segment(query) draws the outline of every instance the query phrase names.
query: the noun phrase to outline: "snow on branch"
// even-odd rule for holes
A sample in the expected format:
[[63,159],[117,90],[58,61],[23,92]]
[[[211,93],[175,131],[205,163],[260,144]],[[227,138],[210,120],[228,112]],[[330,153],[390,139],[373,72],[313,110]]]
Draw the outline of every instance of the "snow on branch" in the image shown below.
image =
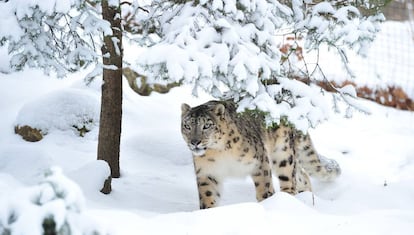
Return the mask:
[[[384,16],[381,14],[370,16],[365,16],[361,15],[357,7],[351,5],[352,2],[344,1],[337,2],[335,1],[331,2],[326,1],[316,4],[309,4],[305,9],[310,13],[305,15],[304,19],[296,23],[295,27],[295,31],[303,32],[307,34],[306,41],[306,48],[313,49],[319,48],[321,44],[327,44],[328,46],[339,47],[348,47],[360,54],[365,55],[369,43],[373,41],[375,35],[379,30],[379,23],[384,20]],[[360,4],[364,4],[363,0]]]
[[56,72],[59,77],[65,76],[66,73],[76,71],[92,63],[96,63],[99,57],[98,50],[100,47],[102,34],[108,34],[112,32],[109,23],[103,20],[99,16],[98,9],[94,6],[86,2],[78,0],[50,1],[37,0],[33,1],[4,1],[0,2],[0,7],[2,11],[0,18],[0,46],[6,46],[11,57],[10,66],[10,70],[21,70],[27,66],[32,67],[40,67],[47,73],[52,71]]
[[85,207],[85,200],[82,192],[79,186],[65,176],[59,167],[53,167],[45,173],[45,178],[39,185],[28,187],[18,189],[6,195],[1,195],[0,206],[0,234],[31,234],[35,235],[48,234],[105,234],[105,231],[90,217],[84,213]]
[[[153,72],[155,80],[169,79],[177,81],[182,80],[189,82],[197,81],[206,90],[216,89],[224,83],[227,87],[243,86],[239,83],[251,84],[249,91],[254,94],[257,90],[253,84],[258,82],[258,78],[266,78],[278,72],[278,64],[273,62],[279,60],[279,55],[276,42],[272,38],[275,31],[275,25],[281,24],[275,16],[278,8],[261,5],[267,9],[260,8],[250,23],[240,24],[239,21],[243,21],[245,16],[234,5],[228,4],[221,5],[214,1],[201,5],[194,5],[190,2],[181,5],[173,6],[168,10],[160,7],[150,14],[161,14],[158,22],[162,27],[159,33],[161,41],[147,49],[139,62],[144,65],[155,65],[159,68]],[[160,73],[156,71],[165,68],[168,73]],[[250,4],[247,8],[257,8]],[[252,79],[248,82],[248,77]]]
[[[193,85],[195,96],[199,88],[219,99],[231,98],[240,103],[239,111],[246,109],[258,109],[267,113],[268,122],[278,122],[282,117],[286,117],[299,129],[306,131],[308,127],[313,127],[327,118],[329,104],[324,101],[324,92],[318,87],[300,82],[291,77],[282,66],[281,46],[274,36],[289,33],[298,35],[305,40],[305,50],[317,50],[323,44],[334,47],[343,52],[345,47],[352,48],[362,54],[378,30],[378,23],[383,19],[382,15],[362,16],[356,6],[351,5],[352,1],[326,1],[314,3],[310,1],[293,0],[285,5],[276,0],[244,1],[229,0],[173,1],[153,0],[152,5],[144,7],[148,10],[147,18],[142,17],[135,19],[145,25],[141,39],[144,51],[138,58],[137,63],[146,70],[149,82],[179,82]],[[312,80],[313,72],[306,75]],[[346,65],[346,54],[342,56]]]

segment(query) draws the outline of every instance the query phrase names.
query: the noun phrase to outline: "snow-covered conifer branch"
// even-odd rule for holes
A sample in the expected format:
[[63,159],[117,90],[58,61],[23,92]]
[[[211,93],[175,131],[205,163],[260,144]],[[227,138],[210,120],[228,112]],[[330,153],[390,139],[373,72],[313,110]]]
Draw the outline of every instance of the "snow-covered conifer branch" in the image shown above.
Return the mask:
[[[282,60],[280,45],[275,36],[288,32],[303,38],[306,50],[318,50],[321,45],[325,45],[335,47],[346,65],[345,48],[352,48],[362,54],[378,30],[378,23],[383,19],[381,15],[365,16],[361,14],[356,6],[351,5],[352,1],[306,1],[296,0],[280,2],[276,0],[245,1],[225,0],[183,1],[166,1],[154,0],[150,6],[144,8],[150,10],[146,18],[136,19],[146,25],[143,29],[142,45],[146,46],[138,60],[138,64],[147,71],[149,82],[179,82],[192,84],[196,95],[198,88],[206,91],[219,99],[232,98],[239,103],[239,110],[248,109],[259,109],[267,113],[269,122],[277,122],[285,115],[297,128],[304,130],[319,123],[327,118],[329,104],[323,100],[324,92],[318,87],[298,81],[281,66]],[[317,68],[312,69],[306,67],[303,73],[311,80]],[[157,29],[152,31],[144,29]]]
[[2,9],[0,37],[1,46],[7,46],[11,56],[10,65],[10,70],[21,70],[27,66],[32,67],[40,67],[47,73],[54,71],[59,76],[65,76],[67,72],[71,72],[76,71],[92,63],[96,63],[99,57],[96,48],[103,31],[104,34],[112,33],[108,22],[104,21],[98,17],[97,8],[86,2],[77,0],[75,1],[45,1],[37,0],[24,3],[20,3],[17,1],[12,1],[0,2],[0,8]]

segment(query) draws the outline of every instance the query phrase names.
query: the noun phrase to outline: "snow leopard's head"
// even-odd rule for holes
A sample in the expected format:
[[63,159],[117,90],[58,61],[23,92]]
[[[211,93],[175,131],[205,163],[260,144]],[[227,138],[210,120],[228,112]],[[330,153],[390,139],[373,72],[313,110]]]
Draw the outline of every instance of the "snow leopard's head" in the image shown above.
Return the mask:
[[225,115],[225,107],[223,103],[216,101],[211,101],[193,108],[186,104],[182,104],[181,109],[182,109],[181,130],[183,137],[192,153],[196,156],[200,156],[204,154],[207,149],[219,146],[222,133],[221,130]]

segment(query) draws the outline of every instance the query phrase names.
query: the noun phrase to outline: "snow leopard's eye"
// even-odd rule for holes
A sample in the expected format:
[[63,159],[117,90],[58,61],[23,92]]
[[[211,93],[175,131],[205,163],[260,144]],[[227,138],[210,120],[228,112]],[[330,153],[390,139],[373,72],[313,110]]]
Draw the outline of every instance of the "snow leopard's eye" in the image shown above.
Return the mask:
[[207,122],[208,123],[204,124],[203,129],[207,129],[211,128],[212,124],[213,123]]
[[186,130],[190,130],[192,128],[187,124],[185,124],[183,125]]

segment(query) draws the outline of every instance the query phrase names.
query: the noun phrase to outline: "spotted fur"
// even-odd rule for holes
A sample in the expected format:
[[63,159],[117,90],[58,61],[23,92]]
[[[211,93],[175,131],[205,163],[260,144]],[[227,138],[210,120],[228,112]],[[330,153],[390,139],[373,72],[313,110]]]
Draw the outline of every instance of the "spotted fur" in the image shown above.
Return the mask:
[[311,191],[311,186],[309,175],[328,180],[336,178],[340,173],[339,165],[333,160],[319,156],[313,146],[309,135],[304,135],[290,127],[285,126],[265,129],[263,123],[263,118],[258,115],[240,114],[236,112],[236,105],[229,101],[211,101],[193,108],[186,104],[182,104],[182,122],[181,127],[182,135],[193,155],[194,165],[197,181],[201,209],[216,207],[221,194],[221,187],[224,179],[230,177],[240,177],[251,176],[254,182],[257,200],[261,201],[274,194],[272,179],[272,171],[279,181],[281,191],[293,194],[304,191]]

